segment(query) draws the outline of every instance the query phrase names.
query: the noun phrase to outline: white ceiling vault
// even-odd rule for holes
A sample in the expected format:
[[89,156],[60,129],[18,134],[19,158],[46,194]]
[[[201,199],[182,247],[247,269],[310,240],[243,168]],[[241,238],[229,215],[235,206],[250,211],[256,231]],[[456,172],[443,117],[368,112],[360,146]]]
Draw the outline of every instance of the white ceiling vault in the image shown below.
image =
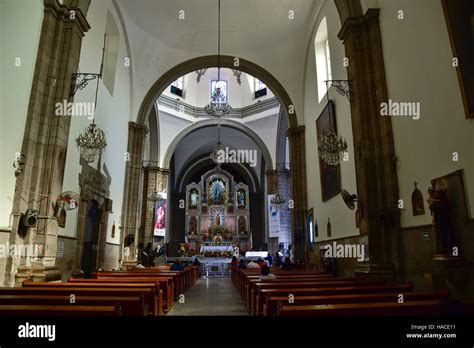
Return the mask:
[[[257,64],[271,73],[287,91],[294,105],[300,124],[303,117],[303,87],[306,51],[311,37],[313,20],[324,0],[221,0],[221,54],[243,58]],[[160,76],[175,66],[190,59],[202,56],[217,54],[217,0],[114,0],[116,7],[121,13],[129,44],[133,73],[133,89],[134,95],[132,120],[136,119],[141,104],[147,92]]]

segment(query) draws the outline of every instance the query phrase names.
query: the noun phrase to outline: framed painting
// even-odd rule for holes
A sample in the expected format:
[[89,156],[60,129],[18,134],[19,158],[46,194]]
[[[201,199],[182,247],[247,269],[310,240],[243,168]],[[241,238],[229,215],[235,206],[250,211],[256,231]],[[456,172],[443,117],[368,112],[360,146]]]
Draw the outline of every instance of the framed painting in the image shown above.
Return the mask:
[[[322,197],[322,201],[324,202],[339,194],[341,191],[341,184],[340,165],[338,164],[335,166],[329,165],[318,156],[320,172],[320,181]],[[337,134],[334,103],[331,99],[329,101],[316,121],[317,142],[320,142],[323,135],[330,130],[332,130]]]
[[474,118],[474,1],[470,0],[442,0],[443,9],[449,36],[453,55],[453,67],[456,59],[457,66],[456,69],[465,111],[466,118]]

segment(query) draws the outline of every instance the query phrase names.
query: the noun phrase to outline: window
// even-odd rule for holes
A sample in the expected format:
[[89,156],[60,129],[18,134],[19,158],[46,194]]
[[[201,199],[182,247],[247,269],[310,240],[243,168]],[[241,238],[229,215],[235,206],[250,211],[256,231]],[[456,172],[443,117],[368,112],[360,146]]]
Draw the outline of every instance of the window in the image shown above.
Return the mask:
[[119,33],[114,19],[110,12],[107,13],[105,36],[105,46],[102,77],[103,82],[111,95],[113,95],[116,69],[118,56],[119,37]]
[[326,93],[329,86],[325,81],[332,79],[331,67],[330,52],[327,25],[326,18],[323,18],[320,24],[316,35],[315,42],[315,54],[316,68],[317,80],[318,100],[320,103]]
[[267,95],[267,88],[265,84],[260,80],[256,78],[254,80],[255,85],[254,86],[255,90],[254,95],[255,99]]
[[211,82],[211,101],[215,103],[227,103],[228,99],[227,86],[227,81],[219,81],[215,80]]
[[183,97],[183,93],[184,75],[173,82],[170,87],[170,92],[181,97]]

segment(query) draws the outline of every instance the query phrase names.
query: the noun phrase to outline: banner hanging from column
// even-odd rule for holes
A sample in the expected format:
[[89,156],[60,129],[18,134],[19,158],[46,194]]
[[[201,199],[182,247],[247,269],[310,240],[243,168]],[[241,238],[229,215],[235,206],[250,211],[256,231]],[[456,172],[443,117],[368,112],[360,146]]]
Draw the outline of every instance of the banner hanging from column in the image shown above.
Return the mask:
[[279,237],[280,227],[280,209],[278,206],[274,206],[270,203],[274,195],[268,195],[268,218],[269,234],[269,238]]
[[155,213],[154,232],[154,236],[160,236],[164,237],[165,236],[166,226],[166,211],[167,207],[166,200],[166,194],[161,194],[163,198],[162,200],[156,202],[155,205]]

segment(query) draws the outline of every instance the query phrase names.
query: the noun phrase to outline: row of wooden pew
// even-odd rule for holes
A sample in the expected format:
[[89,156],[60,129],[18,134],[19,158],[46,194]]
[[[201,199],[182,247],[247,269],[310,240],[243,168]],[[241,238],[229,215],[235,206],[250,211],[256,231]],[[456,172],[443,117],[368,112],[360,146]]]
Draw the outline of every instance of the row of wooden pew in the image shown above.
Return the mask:
[[38,282],[24,281],[21,287],[14,287],[0,288],[0,316],[16,315],[41,316],[112,316],[116,315],[133,316],[163,315],[172,309],[173,303],[195,283],[200,275],[198,267],[190,266],[181,271],[171,271],[169,266],[160,266],[152,268],[105,272],[96,272],[93,279],[71,278],[66,282]]
[[333,315],[390,316],[441,315],[443,302],[451,295],[448,289],[437,292],[412,292],[413,284],[389,284],[384,281],[373,281],[363,277],[345,278],[332,277],[328,274],[305,270],[283,271],[277,268],[271,270],[275,275],[275,279],[260,279],[260,269],[244,269],[232,268],[232,280],[239,291],[251,315],[278,316],[329,316]]

